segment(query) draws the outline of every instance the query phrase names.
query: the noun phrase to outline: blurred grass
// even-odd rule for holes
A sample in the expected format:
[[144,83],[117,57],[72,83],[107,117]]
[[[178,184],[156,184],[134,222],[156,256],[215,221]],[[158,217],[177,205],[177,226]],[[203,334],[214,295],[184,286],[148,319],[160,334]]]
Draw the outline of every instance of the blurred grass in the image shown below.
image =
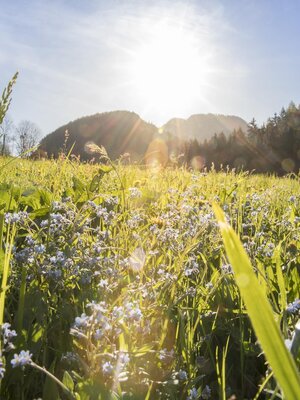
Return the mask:
[[217,217],[222,235],[226,252],[230,262],[234,271],[235,279],[239,288],[250,319],[259,342],[279,384],[283,391],[287,399],[294,400],[299,399],[300,389],[300,377],[295,363],[285,344],[278,325],[274,318],[273,312],[267,299],[266,295],[259,284],[249,259],[238,237],[230,226],[226,221],[224,214],[218,205],[214,204],[214,211]]

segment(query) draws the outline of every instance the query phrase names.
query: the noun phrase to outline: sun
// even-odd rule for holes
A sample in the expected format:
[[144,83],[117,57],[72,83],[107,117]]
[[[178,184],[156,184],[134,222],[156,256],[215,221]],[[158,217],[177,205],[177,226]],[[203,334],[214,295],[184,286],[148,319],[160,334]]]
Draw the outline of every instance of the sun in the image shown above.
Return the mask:
[[164,22],[158,25],[135,50],[133,54],[131,69],[132,78],[135,88],[149,105],[153,105],[170,109],[177,109],[187,102],[197,94],[200,97],[205,97],[207,88],[211,85],[210,76],[212,71],[210,50],[204,39],[201,40],[193,31],[189,31],[185,28]]

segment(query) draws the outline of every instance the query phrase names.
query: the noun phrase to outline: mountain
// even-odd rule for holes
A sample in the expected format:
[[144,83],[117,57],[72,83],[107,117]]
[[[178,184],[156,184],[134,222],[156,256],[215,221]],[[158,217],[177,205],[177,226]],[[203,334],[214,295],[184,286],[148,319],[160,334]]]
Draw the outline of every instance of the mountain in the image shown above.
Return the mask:
[[125,153],[129,153],[131,161],[142,160],[147,162],[151,159],[157,158],[159,154],[165,154],[164,161],[167,153],[179,153],[184,141],[196,138],[200,142],[211,137],[216,133],[224,132],[226,135],[240,128],[246,132],[248,127],[245,121],[239,117],[209,114],[192,115],[187,119],[173,118],[160,129],[154,125],[143,120],[136,113],[127,111],[112,111],[79,118],[62,126],[42,139],[40,146],[40,151],[45,151],[48,155],[57,158],[61,151],[68,153],[72,147],[72,154],[79,155],[81,160],[87,160],[93,157],[84,150],[85,144],[90,141],[105,147],[111,159],[115,159]]
[[167,131],[181,139],[196,139],[200,142],[211,137],[216,133],[222,132],[226,135],[231,133],[234,130],[242,129],[246,133],[248,129],[248,125],[242,118],[235,116],[231,116],[212,114],[195,114],[186,119],[178,118],[174,118],[170,120],[161,128],[163,131]]
[[[83,161],[93,157],[86,153],[84,149],[86,142],[91,141],[98,145],[104,146],[111,158],[114,159],[118,158],[121,154],[130,153],[131,160],[139,160],[145,153],[149,144],[153,139],[157,133],[157,127],[150,123],[145,122],[135,112],[121,111],[111,111],[113,112],[100,113],[75,120],[59,128],[45,137],[41,142],[40,149],[45,151],[51,156],[57,157],[64,147],[67,151],[73,146],[72,153],[80,156]],[[65,144],[66,138],[68,143]]]

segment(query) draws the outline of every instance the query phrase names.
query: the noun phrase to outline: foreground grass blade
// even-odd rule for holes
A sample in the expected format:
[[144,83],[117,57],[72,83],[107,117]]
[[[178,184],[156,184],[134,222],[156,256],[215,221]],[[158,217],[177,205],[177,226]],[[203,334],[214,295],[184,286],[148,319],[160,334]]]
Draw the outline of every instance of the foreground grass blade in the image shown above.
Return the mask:
[[[14,241],[14,239],[16,231],[15,225],[14,224],[11,228],[10,225],[7,230],[7,236],[5,250],[4,262],[2,274],[2,278],[0,296],[0,325],[2,325],[4,321],[4,316],[6,292],[8,288],[7,283],[9,275],[10,265],[10,261],[12,253],[12,249]],[[2,229],[3,231],[3,225],[4,221],[5,220],[1,219]]]
[[238,237],[234,231],[226,221],[223,211],[215,204],[213,208],[219,224],[226,252],[233,269],[236,281],[258,340],[273,371],[276,379],[284,394],[286,399],[291,400],[298,400],[300,392],[300,377],[293,359],[286,347],[280,331],[275,321],[271,307],[265,294],[259,284],[246,252]]

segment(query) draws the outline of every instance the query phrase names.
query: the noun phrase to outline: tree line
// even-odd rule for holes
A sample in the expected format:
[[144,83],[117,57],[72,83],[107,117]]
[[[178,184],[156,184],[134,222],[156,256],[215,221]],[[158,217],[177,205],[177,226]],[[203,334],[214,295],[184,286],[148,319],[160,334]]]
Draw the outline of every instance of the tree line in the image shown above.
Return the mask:
[[269,172],[276,173],[280,175],[291,172],[298,172],[300,168],[300,107],[291,102],[287,108],[282,108],[279,115],[275,113],[273,117],[268,119],[266,123],[259,127],[254,118],[249,124],[249,128],[247,132],[240,130],[233,131],[229,136],[222,133],[216,134],[210,139],[200,143],[195,139],[182,143],[181,150],[184,156],[182,161],[193,167],[193,163],[200,168],[207,167],[208,169],[212,166],[218,170],[225,167],[247,170],[254,170],[257,172]]
[[[259,127],[254,118],[249,124],[248,131],[234,130],[229,136],[222,133],[214,134],[213,138],[200,142],[195,139],[180,141],[173,136],[164,137],[169,151],[169,164],[184,164],[195,169],[212,168],[219,170],[226,167],[242,170],[253,170],[260,173],[270,172],[280,175],[291,172],[298,172],[300,168],[300,107],[291,102],[287,108],[282,108],[281,112],[268,119],[265,124]],[[21,121],[16,127],[7,115],[0,124],[0,155],[7,155],[12,153],[24,154],[38,144],[41,137],[41,130],[32,121]],[[183,156],[179,159],[179,154]]]
[[37,125],[33,122],[28,120],[24,120],[15,125],[12,120],[9,116],[5,116],[0,127],[0,155],[4,156],[5,155],[18,154],[16,155],[27,154],[32,149],[37,146],[40,140],[42,135],[41,131]]
[[[161,146],[162,141],[158,140],[165,156],[168,152],[169,163],[174,164],[183,163],[196,169],[210,168],[221,169],[226,167],[247,170],[254,170],[258,172],[268,172],[282,174],[299,171],[300,167],[300,107],[291,102],[287,108],[282,108],[281,112],[268,119],[266,123],[259,127],[254,118],[249,124],[248,131],[234,130],[229,136],[222,133],[215,134],[212,138],[201,143],[195,139],[185,141],[179,140],[168,133],[164,139],[166,146]],[[21,121],[16,127],[7,114],[11,100],[12,88],[16,81],[18,73],[16,73],[2,93],[0,100],[0,155],[18,154],[28,156],[33,148],[38,145],[41,138],[41,132],[37,125],[30,121]],[[148,150],[151,143],[152,131],[156,126],[149,124],[148,128],[142,124],[141,130],[147,132],[147,136],[138,131],[137,139],[143,139],[143,147],[146,148],[148,142]],[[141,143],[133,141],[132,148],[141,151]],[[130,117],[126,124],[132,124],[131,120],[139,117],[133,113],[129,113]],[[124,124],[121,122],[117,137],[124,129]],[[110,134],[108,128],[106,134]],[[134,120],[134,127],[137,122]],[[57,134],[61,134],[58,129]],[[63,144],[65,142],[62,136]],[[81,146],[83,152],[84,146]]]

